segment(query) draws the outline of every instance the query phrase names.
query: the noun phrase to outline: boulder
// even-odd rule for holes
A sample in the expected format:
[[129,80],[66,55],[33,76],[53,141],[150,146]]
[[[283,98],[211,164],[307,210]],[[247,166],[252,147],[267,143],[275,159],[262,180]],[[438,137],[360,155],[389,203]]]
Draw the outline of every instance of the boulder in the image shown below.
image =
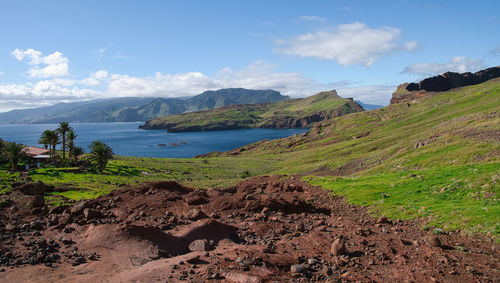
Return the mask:
[[192,209],[186,213],[185,216],[188,219],[192,221],[198,220],[203,218],[207,218],[207,215],[202,211],[198,209]]
[[27,206],[29,208],[35,208],[42,207],[45,205],[44,198],[42,195],[36,195],[32,196],[26,196],[28,197]]
[[99,218],[101,216],[101,212],[98,210],[90,208],[85,208],[83,211],[84,218],[88,220],[96,218]]
[[89,207],[89,203],[86,201],[80,201],[80,202],[73,206],[70,210],[71,215],[77,215],[82,213],[85,208]]
[[307,269],[305,265],[301,264],[295,264],[290,267],[291,274],[294,276],[297,276],[303,274],[307,272]]
[[437,236],[426,236],[425,238],[424,236],[424,241],[429,245],[433,247],[442,247],[442,244],[440,240]]
[[5,226],[5,230],[12,232],[16,232],[19,231],[19,227],[13,224],[10,223]]
[[47,192],[50,191],[54,187],[45,185],[42,181],[39,181],[35,183],[24,184],[17,187],[16,189],[27,195],[43,195]]
[[335,256],[345,255],[347,252],[347,251],[344,240],[341,238],[337,238],[332,242],[331,249],[331,254]]
[[208,240],[204,239],[198,239],[200,240],[196,240],[190,243],[189,248],[190,251],[196,252],[209,251],[210,249],[210,245]]

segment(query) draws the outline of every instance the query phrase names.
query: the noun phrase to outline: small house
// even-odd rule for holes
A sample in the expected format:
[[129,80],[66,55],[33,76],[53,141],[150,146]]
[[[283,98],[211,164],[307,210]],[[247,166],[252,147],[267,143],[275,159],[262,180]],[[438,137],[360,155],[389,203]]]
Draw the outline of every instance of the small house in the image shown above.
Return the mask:
[[36,165],[37,167],[42,163],[47,163],[50,159],[50,150],[48,149],[37,147],[32,146],[28,146],[23,149],[23,153],[29,157],[31,161],[31,164]]

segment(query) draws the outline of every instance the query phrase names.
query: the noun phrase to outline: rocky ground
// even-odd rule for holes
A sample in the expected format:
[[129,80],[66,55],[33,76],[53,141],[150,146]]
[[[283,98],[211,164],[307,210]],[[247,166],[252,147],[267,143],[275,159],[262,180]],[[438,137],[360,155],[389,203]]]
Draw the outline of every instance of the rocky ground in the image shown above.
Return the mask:
[[80,202],[72,206],[48,208],[41,195],[46,189],[43,184],[21,185],[0,201],[0,282],[24,282],[29,281],[64,282],[150,282],[154,281],[173,282],[181,281],[196,282],[336,282],[340,281],[379,282],[500,282],[498,245],[486,237],[470,236],[458,232],[422,231],[422,221],[403,221],[371,218],[364,209],[347,204],[342,198],[332,197],[324,190],[310,186],[293,177],[273,176],[252,178],[230,188],[201,190],[186,188],[174,182],[150,183],[117,191],[94,200]]

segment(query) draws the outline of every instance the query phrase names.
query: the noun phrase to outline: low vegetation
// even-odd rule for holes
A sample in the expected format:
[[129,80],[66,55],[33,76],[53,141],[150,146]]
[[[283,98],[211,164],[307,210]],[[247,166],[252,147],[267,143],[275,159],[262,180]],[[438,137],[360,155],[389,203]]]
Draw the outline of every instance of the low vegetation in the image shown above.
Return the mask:
[[271,103],[261,104],[234,105],[203,111],[173,115],[157,118],[147,122],[142,128],[149,129],[166,129],[171,132],[200,131],[251,128],[306,128],[319,121],[363,110],[361,106],[352,100],[339,97],[335,91],[328,91],[326,92],[321,92],[313,96],[302,99],[293,99]]
[[[209,155],[212,157],[189,159],[172,159],[125,157],[117,156],[109,162],[100,175],[97,171],[77,167],[53,166],[31,170],[28,177],[35,181],[39,180],[56,186],[57,192],[51,193],[52,203],[57,204],[95,197],[126,186],[147,181],[175,180],[186,186],[201,188],[230,186],[248,177],[269,174],[302,174],[303,180],[343,196],[351,203],[368,207],[374,215],[385,215],[392,219],[404,219],[425,218],[425,227],[444,231],[454,229],[500,235],[500,109],[500,79],[494,79],[481,84],[455,89],[408,102],[393,104],[378,110],[355,113],[316,123],[308,133],[274,141],[261,141],[227,153]],[[8,169],[6,164],[0,172],[1,193],[10,190],[9,186],[18,176],[5,173]]]
[[456,89],[408,102],[393,104],[381,109],[353,114],[318,123],[306,134],[274,141],[266,141],[246,146],[244,151],[236,150],[229,153],[242,158],[254,157],[278,161],[279,169],[273,172],[281,174],[303,174],[305,180],[346,197],[349,202],[369,207],[374,214],[403,219],[425,217],[429,225],[442,229],[462,228],[468,231],[480,231],[500,235],[500,102],[500,78],[480,84]]

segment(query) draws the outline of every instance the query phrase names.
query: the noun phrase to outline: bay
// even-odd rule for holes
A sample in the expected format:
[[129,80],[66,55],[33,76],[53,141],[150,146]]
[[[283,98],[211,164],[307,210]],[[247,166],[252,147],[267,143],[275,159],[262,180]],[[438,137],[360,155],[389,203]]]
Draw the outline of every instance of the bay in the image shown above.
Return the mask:
[[[129,123],[77,123],[71,124],[78,136],[74,143],[88,151],[88,145],[94,140],[101,140],[113,148],[115,154],[126,156],[149,157],[188,158],[214,151],[226,151],[261,140],[281,138],[305,132],[309,129],[250,129],[215,131],[174,133],[169,133],[164,130],[145,130],[137,129],[141,122],[133,122]],[[35,146],[41,146],[37,142],[42,132],[48,129],[52,130],[57,128],[58,124],[18,124],[14,125],[0,125],[0,138],[9,141]]]

